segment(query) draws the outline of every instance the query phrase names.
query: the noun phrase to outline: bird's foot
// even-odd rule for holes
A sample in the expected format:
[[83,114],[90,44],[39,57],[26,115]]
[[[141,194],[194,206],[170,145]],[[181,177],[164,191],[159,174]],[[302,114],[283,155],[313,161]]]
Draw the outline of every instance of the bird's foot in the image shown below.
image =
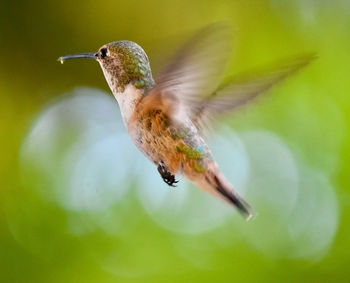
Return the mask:
[[177,186],[173,184],[179,183],[178,182],[175,178],[175,177],[164,164],[162,161],[158,166],[157,168],[164,182],[168,185],[172,187],[176,187]]

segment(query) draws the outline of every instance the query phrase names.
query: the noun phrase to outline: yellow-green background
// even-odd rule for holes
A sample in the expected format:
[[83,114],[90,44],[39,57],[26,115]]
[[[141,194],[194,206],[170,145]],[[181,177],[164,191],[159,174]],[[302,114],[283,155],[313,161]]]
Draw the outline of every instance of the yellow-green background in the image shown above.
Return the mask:
[[[207,282],[350,282],[350,245],[349,164],[350,160],[349,141],[350,79],[350,2],[345,0],[327,1],[308,0],[232,1],[65,1],[3,1],[0,10],[0,161],[1,176],[0,199],[0,282]],[[56,61],[58,56],[80,52],[94,51],[104,43],[124,39],[136,41],[145,49],[156,71],[182,41],[199,28],[216,21],[226,21],[233,26],[235,35],[235,54],[230,60],[230,72],[249,69],[289,55],[313,51],[320,57],[306,69],[275,90],[272,97],[239,113],[227,121],[239,133],[254,129],[274,133],[289,147],[298,162],[320,173],[330,185],[335,196],[336,208],[334,235],[323,252],[314,256],[296,257],[293,253],[294,247],[280,245],[257,248],[251,244],[252,237],[260,238],[279,239],[287,236],[274,227],[275,219],[269,219],[263,209],[258,212],[263,225],[248,224],[238,218],[215,229],[201,233],[187,234],[158,225],[148,214],[132,192],[109,209],[118,215],[118,232],[112,233],[94,226],[94,212],[76,211],[68,209],[41,193],[51,194],[50,182],[42,179],[55,176],[37,174],[27,167],[37,163],[34,156],[29,163],[22,160],[21,151],[24,142],[39,114],[65,93],[80,85],[109,91],[98,65],[90,60],[70,62],[61,67]],[[72,218],[77,225],[93,226],[82,233],[72,233]],[[66,151],[64,137],[58,136],[62,141],[57,156]],[[321,223],[328,215],[314,215],[314,222]],[[249,228],[249,242],[239,231]],[[299,191],[298,202],[307,189],[307,185],[303,191]],[[299,175],[307,174],[299,167]],[[313,193],[317,200],[318,192],[314,188]],[[116,160],[116,168],[122,165]],[[293,243],[298,247],[299,239]]]

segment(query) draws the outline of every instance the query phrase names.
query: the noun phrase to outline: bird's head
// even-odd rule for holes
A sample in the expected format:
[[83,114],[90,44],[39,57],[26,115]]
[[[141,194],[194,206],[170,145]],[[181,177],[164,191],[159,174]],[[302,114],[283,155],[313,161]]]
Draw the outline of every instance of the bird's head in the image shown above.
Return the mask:
[[104,73],[106,79],[113,92],[118,93],[124,92],[125,87],[131,84],[139,89],[147,89],[152,87],[154,83],[147,55],[139,45],[130,41],[117,41],[102,46],[97,53],[84,53],[80,54],[63,56],[58,59],[62,64],[67,59],[84,58],[91,58],[98,61]]

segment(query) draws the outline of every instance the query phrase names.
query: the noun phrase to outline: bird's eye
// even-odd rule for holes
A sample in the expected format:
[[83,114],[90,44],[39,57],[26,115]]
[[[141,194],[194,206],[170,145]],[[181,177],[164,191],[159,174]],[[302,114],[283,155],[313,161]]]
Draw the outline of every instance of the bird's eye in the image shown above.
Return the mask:
[[100,51],[100,55],[103,60],[107,55],[107,48],[102,48]]

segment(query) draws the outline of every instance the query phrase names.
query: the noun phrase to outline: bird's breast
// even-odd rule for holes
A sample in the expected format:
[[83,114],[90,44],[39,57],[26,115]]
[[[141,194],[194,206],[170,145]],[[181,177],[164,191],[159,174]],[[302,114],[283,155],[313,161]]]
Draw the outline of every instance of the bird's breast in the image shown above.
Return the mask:
[[190,171],[197,173],[203,173],[205,169],[205,162],[210,159],[210,152],[202,138],[192,129],[193,125],[175,124],[170,122],[166,114],[157,109],[153,109],[146,115],[142,115],[137,117],[134,122],[129,124],[129,132],[131,137],[138,149],[156,165],[161,162],[165,164],[171,173],[175,174],[184,173],[188,175]]
[[129,123],[128,130],[129,134],[137,148],[149,159],[155,164],[162,162],[164,162],[170,170],[170,166],[176,172],[178,167],[178,162],[175,149],[177,144],[177,142],[173,137],[171,130],[166,121],[159,117],[149,116],[151,117],[139,117],[136,122]]
[[130,122],[131,117],[133,116],[136,109],[136,107],[142,96],[143,92],[142,90],[138,89],[134,86],[134,85],[130,84],[125,87],[125,88],[123,92],[119,92],[113,91],[113,94],[117,101],[120,108],[122,118],[124,123],[127,129]]

